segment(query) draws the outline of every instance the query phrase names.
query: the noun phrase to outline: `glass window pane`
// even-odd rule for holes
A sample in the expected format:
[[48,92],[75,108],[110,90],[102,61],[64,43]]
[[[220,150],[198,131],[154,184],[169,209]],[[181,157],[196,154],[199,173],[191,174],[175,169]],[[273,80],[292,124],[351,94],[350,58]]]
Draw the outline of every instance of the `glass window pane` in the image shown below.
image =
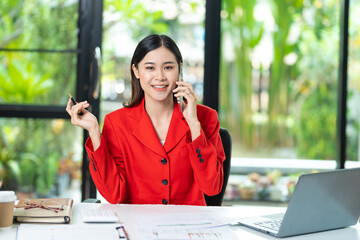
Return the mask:
[[82,144],[82,137],[83,131],[79,128],[72,125],[68,120],[60,119],[49,120],[31,119],[0,118],[0,145],[1,149],[0,162],[0,184],[1,190],[10,189],[16,191],[18,198],[22,196],[42,197],[70,197],[77,201],[81,201],[81,189],[80,184],[81,180]]
[[183,67],[184,77],[184,81],[192,83],[199,100],[202,101],[203,88],[204,38],[205,0],[197,1],[199,0],[170,1],[166,0],[153,1],[145,0],[136,0],[132,1],[128,4],[115,0],[104,0],[104,14],[103,27],[104,31],[102,49],[103,49],[101,117],[103,118],[105,114],[121,107],[123,102],[127,102],[131,96],[130,67],[131,58],[134,50],[139,41],[148,35],[153,33],[169,35],[178,45],[182,54],[184,62]]
[[[252,199],[270,200],[270,186],[275,187],[274,183],[264,178],[274,168],[276,177],[279,173],[275,170],[280,169],[281,180],[285,180],[280,188],[283,193],[289,190],[285,187],[290,181],[287,175],[295,176],[304,171],[335,169],[336,146],[337,83],[338,79],[339,47],[340,5],[339,1],[271,1],[267,0],[247,1],[223,0],[222,5],[222,49],[220,87],[220,121],[222,126],[229,129],[233,138],[233,170],[245,167],[250,172],[257,172],[260,176],[247,176],[236,180],[245,190],[249,186],[257,191]],[[265,197],[259,188],[259,184],[268,191]]]
[[77,37],[78,1],[74,0],[53,0],[55,1],[41,0],[26,1],[20,0],[7,0],[1,1],[0,10],[0,48],[41,49],[77,49]]
[[68,99],[68,92],[75,94],[76,70],[77,59],[77,55],[73,53],[35,53],[13,52],[3,52],[0,52],[0,104],[20,104],[43,105],[65,105]]
[[360,134],[359,136],[360,118],[359,104],[360,100],[360,22],[358,17],[360,13],[360,3],[357,1],[350,1],[349,36],[349,50],[348,52],[349,56],[348,61],[348,77],[347,116],[347,124],[346,128],[347,140],[346,159],[352,161],[360,161]]
[[[287,3],[286,8],[280,8],[281,3],[272,6],[270,1],[258,1],[249,4],[235,3],[226,5],[225,1],[223,12],[223,39],[221,75],[221,123],[231,129],[235,140],[234,156],[274,157],[296,159],[322,159],[331,160],[335,159],[335,138],[337,73],[338,65],[339,21],[339,3],[332,1],[324,3],[320,6],[312,4],[298,6]],[[278,17],[275,11],[284,11]]]

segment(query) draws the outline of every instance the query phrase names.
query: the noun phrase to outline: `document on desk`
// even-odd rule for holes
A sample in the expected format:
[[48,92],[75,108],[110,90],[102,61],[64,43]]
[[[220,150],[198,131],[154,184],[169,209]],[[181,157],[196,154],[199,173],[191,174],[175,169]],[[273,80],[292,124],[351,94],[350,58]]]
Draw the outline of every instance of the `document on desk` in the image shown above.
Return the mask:
[[147,229],[143,227],[140,226],[136,227],[135,226],[137,239],[158,240],[227,240],[238,239],[237,235],[233,231],[230,226],[217,227],[213,228],[195,229],[162,229]]
[[29,224],[20,224],[19,228],[18,226],[17,240],[65,240],[100,240],[119,240],[119,236],[116,228],[120,224],[102,224],[80,225],[51,225]]
[[195,240],[199,239],[214,240],[223,240],[238,239],[230,226],[231,220],[227,218],[216,215],[210,212],[199,212],[191,213],[187,212],[183,213],[176,212],[168,213],[150,214],[136,214],[137,223],[134,227],[136,233],[137,239],[162,240],[189,240],[187,239]]
[[165,213],[153,214],[149,215],[144,214],[144,215],[139,214],[136,218],[139,225],[146,226],[150,226],[154,228],[160,228],[168,230],[173,229],[191,229],[208,228],[229,225],[234,220],[232,220],[218,216],[214,216],[214,214],[205,212],[198,212],[194,214],[184,213],[170,213],[172,214]]

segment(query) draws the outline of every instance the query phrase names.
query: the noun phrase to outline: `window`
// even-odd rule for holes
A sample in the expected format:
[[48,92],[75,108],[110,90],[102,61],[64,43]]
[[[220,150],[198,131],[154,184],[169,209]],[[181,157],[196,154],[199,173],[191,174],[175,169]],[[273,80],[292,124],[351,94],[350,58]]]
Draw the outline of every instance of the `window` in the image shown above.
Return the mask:
[[[84,132],[67,121],[68,116],[65,110],[69,92],[79,100],[84,98],[89,89],[90,71],[96,71],[95,67],[90,67],[92,59],[89,59],[88,54],[91,44],[79,43],[92,28],[85,29],[85,25],[91,23],[89,19],[90,14],[86,14],[95,5],[94,1],[74,0],[65,0],[49,1],[45,0],[27,1],[14,0],[16,1],[3,1],[0,7],[0,142],[1,149],[0,162],[0,188],[16,190],[18,197],[71,197],[76,200],[80,200],[82,187],[83,193],[88,182],[83,179],[90,178],[82,174],[84,154],[82,141]],[[95,44],[98,42],[90,37],[86,37],[86,41]],[[68,192],[73,185],[75,191]],[[93,19],[97,20],[95,13]],[[96,113],[96,103],[94,109]]]
[[359,134],[360,120],[360,113],[359,109],[358,104],[360,100],[360,73],[359,69],[360,59],[360,22],[357,17],[360,12],[360,6],[359,2],[355,1],[350,1],[349,26],[349,48],[348,55],[349,53],[348,62],[348,78],[347,111],[347,121],[346,132],[347,136],[346,155],[346,159],[352,161],[360,161],[360,138]]
[[[279,1],[263,0],[238,2],[224,0],[222,4],[222,36],[220,78],[220,106],[219,110],[221,125],[229,129],[233,139],[233,173],[241,173],[246,175],[233,180],[243,190],[256,189],[251,199],[271,200],[271,188],[281,193],[276,195],[276,201],[286,199],[289,191],[285,186],[296,180],[300,173],[336,168],[337,150],[337,118],[339,75],[340,30],[341,24],[340,18],[341,8],[339,1]],[[352,120],[348,120],[347,131],[347,159],[357,160],[358,142],[358,113],[354,107],[349,106],[348,115]],[[348,87],[353,90],[348,96],[348,101],[355,101],[355,92],[358,92],[355,77]],[[356,33],[356,22],[353,16],[355,24],[352,29],[355,45]],[[355,17],[357,10],[355,6],[352,10]],[[351,73],[355,76],[355,65]],[[352,64],[357,64],[354,56]],[[350,55],[356,56],[356,50]],[[255,173],[246,177],[251,171]]]
[[81,163],[82,155],[82,132],[79,128],[72,126],[70,122],[63,119],[51,119],[53,120],[41,119],[0,118],[2,145],[0,172],[0,179],[4,181],[2,189],[11,189],[17,191],[17,197],[42,197],[67,196],[71,182],[80,189],[69,194],[75,199],[80,200]]
[[75,88],[77,55],[77,29],[78,7],[77,2],[60,0],[56,1],[7,1],[1,4],[0,10],[2,23],[0,29],[1,40],[0,45],[0,79],[1,83],[0,90],[0,104],[64,105],[67,101],[68,92],[74,92]]

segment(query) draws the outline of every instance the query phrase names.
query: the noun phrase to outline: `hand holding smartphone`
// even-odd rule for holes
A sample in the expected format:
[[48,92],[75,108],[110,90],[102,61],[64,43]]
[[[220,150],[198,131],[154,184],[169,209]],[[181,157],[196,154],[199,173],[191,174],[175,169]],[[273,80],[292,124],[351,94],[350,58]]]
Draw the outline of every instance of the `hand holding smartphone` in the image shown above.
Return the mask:
[[[177,97],[177,102],[181,111],[183,111],[183,105],[184,99],[183,101],[183,96],[179,96],[181,97]],[[183,77],[182,64],[180,64],[180,69],[179,78],[179,82],[183,82]]]

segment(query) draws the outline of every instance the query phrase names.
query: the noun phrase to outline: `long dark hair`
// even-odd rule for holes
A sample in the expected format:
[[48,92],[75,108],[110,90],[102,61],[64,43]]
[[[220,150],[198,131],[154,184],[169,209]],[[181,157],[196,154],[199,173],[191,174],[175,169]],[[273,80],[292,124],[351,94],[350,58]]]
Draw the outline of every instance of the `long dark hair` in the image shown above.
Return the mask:
[[169,50],[174,54],[179,67],[182,62],[182,56],[178,47],[174,41],[169,37],[165,35],[160,35],[154,34],[146,37],[140,41],[135,50],[132,58],[130,67],[131,75],[131,81],[132,93],[130,101],[128,103],[124,103],[124,107],[132,107],[136,106],[141,103],[144,96],[144,92],[140,85],[140,81],[136,77],[132,68],[133,64],[138,69],[138,65],[146,55],[149,52],[163,46]]

